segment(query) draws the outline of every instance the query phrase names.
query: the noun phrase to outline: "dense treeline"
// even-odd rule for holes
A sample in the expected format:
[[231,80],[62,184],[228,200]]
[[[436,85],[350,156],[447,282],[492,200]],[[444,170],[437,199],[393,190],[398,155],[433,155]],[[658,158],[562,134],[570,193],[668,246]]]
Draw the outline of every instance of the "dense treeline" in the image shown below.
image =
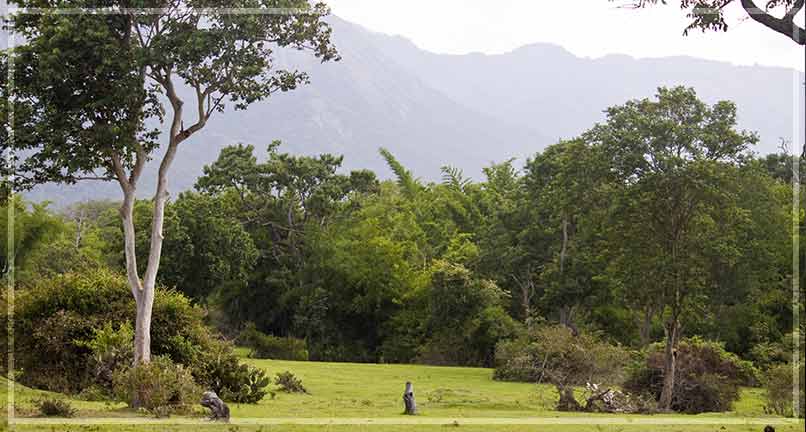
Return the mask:
[[[764,370],[789,361],[792,333],[792,217],[803,227],[803,210],[795,214],[792,207],[792,158],[785,155],[753,156],[754,134],[735,130],[735,107],[729,101],[706,106],[690,88],[660,89],[657,98],[633,101],[607,110],[607,120],[577,138],[556,143],[521,163],[512,160],[490,165],[476,182],[449,165],[442,169],[442,182],[423,182],[385,149],[380,151],[396,178],[381,182],[371,170],[343,172],[341,156],[299,156],[282,153],[280,142],[269,144],[267,154],[256,154],[252,145],[227,146],[196,182],[195,190],[176,195],[167,207],[160,284],[177,289],[205,308],[209,322],[234,339],[243,329],[304,340],[309,359],[494,366],[497,343],[523,338],[536,323],[557,323],[575,334],[598,334],[607,343],[640,349],[654,344],[664,377],[674,377],[674,350],[685,336],[720,342],[726,350]],[[60,214],[16,200],[17,279],[21,290],[55,275],[102,267],[123,268],[124,258],[116,202],[77,203]],[[139,252],[147,253],[151,201],[137,201],[134,212]],[[804,249],[802,241],[799,260],[803,276]],[[660,404],[672,396],[659,390]]]

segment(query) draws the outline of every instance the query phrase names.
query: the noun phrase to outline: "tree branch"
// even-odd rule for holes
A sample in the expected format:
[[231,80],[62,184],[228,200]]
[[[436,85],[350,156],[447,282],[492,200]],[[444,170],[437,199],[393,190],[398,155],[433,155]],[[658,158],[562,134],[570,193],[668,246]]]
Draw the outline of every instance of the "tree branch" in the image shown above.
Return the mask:
[[128,192],[131,187],[132,186],[127,177],[121,161],[119,156],[116,152],[111,152],[110,156],[110,160],[112,165],[112,170],[115,176],[124,192]]
[[147,159],[147,155],[141,143],[135,143],[136,159],[135,164],[130,175],[129,180],[129,184],[136,186],[138,180],[143,170],[145,163]]
[[102,181],[109,181],[114,180],[117,178],[113,176],[78,176],[76,177],[72,177],[72,180],[79,181],[87,180]]
[[793,5],[791,10],[786,13],[783,18],[777,18],[758,7],[753,0],[740,0],[742,6],[751,18],[755,21],[783,35],[788,37],[800,45],[806,45],[806,31],[794,23],[794,18],[804,5],[804,0],[796,0]]

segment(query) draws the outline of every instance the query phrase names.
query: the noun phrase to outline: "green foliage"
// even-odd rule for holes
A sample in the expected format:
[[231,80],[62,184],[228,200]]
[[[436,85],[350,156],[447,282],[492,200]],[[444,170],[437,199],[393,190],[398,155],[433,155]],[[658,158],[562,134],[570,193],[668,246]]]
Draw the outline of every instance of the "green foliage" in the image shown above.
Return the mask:
[[92,351],[88,346],[94,335],[94,330],[99,329],[108,323],[120,323],[134,318],[133,300],[123,279],[107,270],[82,274],[69,274],[58,276],[52,279],[39,281],[37,285],[18,294],[14,317],[15,342],[15,361],[23,372],[19,379],[23,384],[60,392],[75,393],[91,384],[94,376],[91,364]]
[[546,381],[560,387],[575,386],[582,385],[586,383],[609,384],[618,384],[622,379],[622,370],[628,359],[628,352],[619,346],[610,344],[601,340],[597,335],[586,332],[581,332],[575,335],[568,327],[554,325],[544,325],[530,330],[526,336],[530,342],[527,346],[527,352],[537,353],[538,357],[541,361],[532,364],[539,365],[538,372],[542,374]]
[[290,371],[286,371],[277,374],[275,380],[275,384],[279,387],[281,391],[289,393],[308,393],[301,380],[297,377]]
[[265,395],[269,381],[263,370],[241,363],[235,354],[231,343],[216,340],[212,343],[205,344],[198,353],[193,364],[193,373],[197,381],[208,390],[214,391],[225,401],[241,403],[258,403]]
[[[794,408],[793,379],[796,368],[791,364],[780,364],[770,369],[764,378],[764,385],[766,402],[764,408],[766,413],[770,414],[790,417],[794,416]],[[804,365],[802,364],[797,369],[800,375],[799,379],[800,389],[800,408],[799,417],[804,417],[804,384]]]
[[290,360],[303,361],[308,361],[308,353],[305,341],[303,340],[290,337],[279,337],[263,333],[257,330],[253,325],[249,325],[240,333],[239,340],[243,343],[251,348],[249,356],[253,358]]
[[[15,359],[21,370],[20,382],[34,387],[69,393],[78,393],[85,389],[97,386],[108,388],[111,375],[123,365],[130,364],[131,348],[125,341],[131,341],[135,307],[125,278],[105,269],[82,274],[66,274],[41,282],[36,286],[19,294],[14,316],[17,339]],[[260,373],[240,364],[230,345],[218,339],[203,323],[201,310],[180,293],[158,287],[155,296],[152,330],[152,351],[186,367],[201,385],[240,401],[259,399]]]
[[[322,61],[338,59],[338,54],[330,42],[330,27],[320,19],[329,13],[326,5],[297,0],[257,2],[229,0],[215,3],[220,8],[256,7],[261,8],[285,7],[301,10],[298,14],[207,14],[201,19],[199,4],[192,1],[181,1],[165,5],[168,12],[150,18],[85,14],[78,16],[53,15],[46,19],[26,14],[10,16],[11,24],[26,42],[3,54],[3,66],[7,55],[15,55],[14,90],[3,85],[0,90],[3,100],[14,100],[16,151],[24,156],[16,166],[18,175],[14,186],[24,188],[50,181],[71,183],[87,177],[115,180],[117,168],[140,173],[138,166],[158,147],[157,132],[146,127],[147,120],[164,120],[161,93],[178,100],[174,89],[184,84],[198,92],[193,98],[201,115],[197,123],[174,133],[170,138],[172,146],[201,129],[213,113],[223,111],[228,101],[238,111],[279,91],[288,91],[308,82],[308,77],[303,71],[276,69],[273,54],[277,46],[307,50]],[[13,3],[22,8],[41,6],[37,1],[18,0]],[[96,3],[89,1],[70,2],[71,7],[93,7]],[[104,5],[111,8],[132,6],[126,2],[114,1]],[[171,102],[178,120],[182,120],[176,101]],[[7,107],[2,107],[0,117],[6,125]],[[7,130],[2,130],[0,140],[7,142]]]
[[39,411],[42,416],[51,417],[62,417],[67,418],[75,416],[77,409],[73,408],[69,401],[64,399],[48,398],[43,398],[34,401],[34,405]]
[[[0,206],[0,226],[6,227],[0,233],[0,243],[6,245],[0,253],[0,274],[4,277],[9,269],[10,260],[9,251],[13,251],[13,256],[16,281],[23,286],[27,286],[44,273],[46,275],[59,267],[72,267],[66,261],[70,260],[81,261],[80,255],[81,249],[74,247],[69,248],[73,256],[56,259],[57,251],[63,248],[65,237],[69,232],[69,228],[63,219],[48,210],[49,203],[31,204],[23,200],[19,195],[15,195],[13,200],[3,202]],[[9,229],[13,230],[13,243],[9,241]],[[13,219],[9,220],[9,215],[13,215]],[[49,259],[42,259],[46,254]]]
[[417,350],[417,361],[429,364],[493,365],[495,345],[499,340],[514,337],[518,330],[517,324],[503,309],[505,294],[491,281],[476,278],[470,271],[462,266],[439,261],[434,264],[426,302],[427,318],[425,322],[425,341]]
[[[617,344],[644,347],[674,331],[720,341],[727,350],[765,370],[790,361],[791,301],[791,199],[791,160],[781,156],[755,159],[746,151],[757,137],[735,129],[735,107],[728,102],[705,105],[690,88],[660,89],[655,98],[636,100],[609,109],[607,120],[576,139],[562,141],[532,156],[522,167],[509,160],[486,168],[484,181],[470,182],[458,169],[445,165],[441,183],[419,180],[387,151],[381,151],[398,180],[380,181],[369,171],[342,172],[342,157],[328,154],[309,156],[281,153],[279,141],[269,144],[265,158],[255,157],[253,145],[228,146],[197,181],[196,191],[180,194],[166,209],[160,284],[177,290],[157,289],[152,329],[152,351],[188,368],[197,382],[230,401],[257,402],[266,393],[267,376],[238,362],[232,347],[204,326],[211,323],[231,338],[252,321],[240,338],[258,358],[481,366],[496,366],[495,379],[551,383],[559,388],[563,409],[580,409],[572,391],[584,373],[565,364],[587,366],[590,379],[617,382],[624,353]],[[104,264],[123,265],[122,236],[116,203],[83,203],[59,213],[20,201],[12,203],[22,222],[17,238],[32,244],[17,254],[19,289],[15,322],[21,381],[34,386],[103,398],[113,371],[126,365],[134,305],[125,279],[104,269]],[[701,391],[686,402],[726,409],[737,384],[758,384],[755,370],[748,362],[736,362],[740,379],[734,383],[704,369],[695,373],[678,368]],[[153,203],[136,201],[134,216],[139,265],[146,265]],[[634,378],[658,385],[658,369],[643,365]],[[607,372],[590,363],[612,365]]]
[[619,384],[622,379],[622,370],[628,359],[628,352],[619,346],[609,344],[600,340],[596,335],[585,332],[574,334],[568,327],[556,325],[540,325],[532,328],[518,340],[499,343],[496,350],[496,367],[493,379],[513,381],[546,382],[555,385],[560,396],[556,409],[564,411],[584,409],[573,396],[573,387],[582,385]]
[[113,380],[114,393],[117,400],[128,403],[137,408],[143,408],[158,417],[166,417],[172,414],[187,413],[200,397],[202,390],[195,382],[189,369],[179,364],[175,364],[168,357],[156,356],[148,363],[117,370],[114,375]]
[[420,189],[421,187],[418,181],[413,176],[411,172],[407,169],[385,148],[380,148],[379,152],[386,162],[397,178],[397,183],[405,195],[409,197],[414,197]]
[[[232,216],[248,233],[258,253],[258,259],[247,284],[228,285],[226,290],[220,290],[211,301],[237,324],[245,322],[254,322],[259,330],[277,334],[289,334],[294,322],[299,320],[297,310],[307,313],[306,309],[298,307],[303,301],[311,301],[320,273],[321,258],[326,257],[325,252],[318,250],[319,241],[325,241],[321,233],[337,220],[335,216],[345,209],[347,198],[364,195],[378,186],[373,173],[366,171],[354,171],[347,175],[337,173],[342,161],[342,157],[326,154],[313,157],[292,155],[278,152],[279,141],[269,145],[267,160],[259,164],[253,154],[254,147],[241,145],[223,149],[217,161],[205,168],[205,174],[197,182],[196,189],[215,198],[223,212]],[[313,357],[317,351],[313,343],[310,347]],[[266,308],[267,303],[275,306]]]
[[493,379],[503,381],[538,382],[543,378],[541,358],[540,354],[537,350],[536,344],[530,342],[529,338],[525,337],[521,337],[511,340],[502,340],[496,345],[495,356],[495,368],[493,374]]
[[[671,408],[675,411],[689,413],[697,413],[713,411],[728,411],[739,396],[739,386],[755,381],[757,372],[748,363],[741,360],[734,354],[727,352],[721,344],[696,338],[680,341],[676,353],[676,375]],[[654,344],[647,348],[644,359],[632,367],[624,386],[626,390],[638,395],[646,395],[658,399],[663,385],[664,357],[664,348],[662,344]]]
[[78,345],[83,345],[91,350],[91,362],[94,366],[94,375],[93,379],[94,385],[100,387],[107,395],[111,395],[113,388],[113,376],[116,370],[130,366],[133,362],[133,354],[132,345],[134,338],[134,333],[130,322],[123,322],[116,331],[110,322],[106,322],[102,327],[93,329],[93,337],[86,343],[78,341]]
[[[233,211],[226,201],[198,193],[184,192],[173,202],[168,203],[165,212],[162,258],[166,264],[160,267],[158,281],[162,284],[176,289],[196,301],[205,302],[211,295],[230,290],[236,291],[245,286],[258,258],[258,252],[251,237],[235,217],[231,216]],[[153,205],[151,201],[140,200],[135,203],[134,220],[139,271],[143,272],[148,261]],[[117,214],[110,214],[101,220],[100,228],[111,237],[106,248],[107,255],[114,258],[111,264],[123,267],[125,263],[123,240],[123,229]]]

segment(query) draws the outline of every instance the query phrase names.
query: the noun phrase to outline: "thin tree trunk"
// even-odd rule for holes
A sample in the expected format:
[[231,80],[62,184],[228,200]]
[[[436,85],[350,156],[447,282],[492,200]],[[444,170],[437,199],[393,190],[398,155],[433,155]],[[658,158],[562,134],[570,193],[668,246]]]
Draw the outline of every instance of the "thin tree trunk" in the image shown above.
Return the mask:
[[124,199],[120,212],[124,234],[124,247],[127,277],[136,305],[135,340],[134,347],[134,364],[150,361],[150,305],[146,309],[144,301],[147,297],[147,291],[140,280],[138,271],[135,244],[135,232],[133,211],[135,202],[135,187],[129,184],[122,184]]
[[680,325],[679,319],[682,305],[681,276],[677,258],[678,254],[678,248],[679,234],[675,234],[674,239],[671,245],[671,265],[674,272],[673,277],[673,297],[671,300],[671,315],[665,329],[666,333],[666,343],[664,355],[664,375],[663,386],[659,402],[660,408],[664,410],[670,410],[672,406],[672,402],[674,390],[676,369],[677,343],[679,335]]
[[149,255],[143,281],[140,280],[136,261],[135,234],[133,215],[136,185],[148,156],[142,146],[136,146],[136,161],[130,176],[126,176],[121,157],[115,153],[111,153],[111,167],[124,193],[124,202],[120,210],[124,230],[126,265],[128,279],[136,305],[135,337],[134,346],[134,364],[149,363],[151,358],[150,335],[155,285],[161,257],[161,250],[164,238],[163,233],[165,207],[168,199],[168,172],[175,157],[179,144],[204,127],[209,116],[209,112],[205,112],[204,103],[206,94],[197,85],[196,89],[199,120],[188,129],[183,129],[182,120],[184,102],[176,94],[169,69],[162,77],[157,76],[153,77],[164,89],[173,109],[173,117],[170,130],[168,147],[159,167],[156,190],[153,202],[153,208]]
[[[168,184],[167,175],[176,153],[178,144],[189,136],[193,132],[183,130],[182,123],[183,102],[178,98],[168,75],[167,79],[163,84],[173,109],[174,113],[170,131],[168,147],[159,167],[156,190],[153,202],[153,207],[150,242],[150,246],[147,265],[142,284],[138,279],[139,290],[134,292],[137,308],[137,313],[135,327],[135,346],[134,364],[149,363],[151,358],[150,345],[150,335],[155,286],[161,257],[161,250],[164,238],[163,232],[165,208],[168,198]],[[193,126],[194,131],[203,127],[203,118],[200,113],[200,122]]]
[[643,314],[639,328],[639,334],[641,347],[647,346],[651,341],[652,320],[653,320],[655,313],[654,307],[646,306],[643,311]]
[[566,215],[564,213],[562,224],[562,244],[560,254],[560,273],[563,274],[564,272],[564,266],[567,253],[567,249],[569,237],[568,232],[568,225],[569,223]]
[[560,324],[564,326],[570,330],[574,336],[578,336],[579,332],[577,327],[573,321],[573,316],[574,306],[562,306],[560,309]]
[[675,381],[677,349],[677,343],[679,327],[678,316],[675,310],[666,330],[666,344],[664,356],[664,373],[663,386],[659,402],[660,408],[664,410],[671,410]]
[[137,306],[137,314],[135,326],[135,363],[149,363],[151,358],[150,347],[150,334],[155,285],[161,257],[161,251],[164,238],[163,232],[165,208],[168,200],[167,181],[167,173],[176,152],[176,144],[172,142],[169,147],[159,169],[157,187],[153,203],[153,208],[150,245],[148,264],[140,292],[135,294]]

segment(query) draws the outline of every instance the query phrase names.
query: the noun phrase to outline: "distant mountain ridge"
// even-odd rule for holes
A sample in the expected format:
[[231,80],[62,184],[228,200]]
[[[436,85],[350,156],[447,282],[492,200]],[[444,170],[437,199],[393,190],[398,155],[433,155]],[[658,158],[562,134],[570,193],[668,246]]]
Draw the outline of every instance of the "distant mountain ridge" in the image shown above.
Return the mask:
[[[632,98],[651,97],[658,86],[692,85],[707,102],[725,99],[737,102],[741,128],[759,131],[762,143],[757,150],[762,153],[775,152],[779,137],[791,139],[793,122],[798,118],[803,138],[803,91],[793,94],[793,81],[799,78],[802,84],[804,74],[781,68],[736,66],[725,63],[684,57],[639,60],[619,54],[595,59],[579,58],[557,45],[532,44],[504,54],[442,55],[421,50],[405,38],[376,33],[335,17],[330,17],[335,43],[343,58],[341,62],[320,64],[309,54],[286,49],[277,51],[277,63],[309,72],[311,84],[285,94],[278,94],[241,112],[228,111],[213,117],[205,129],[182,145],[171,172],[172,194],[191,188],[204,165],[214,161],[222,147],[239,142],[255,144],[261,157],[267,144],[277,138],[284,142],[280,150],[302,154],[333,153],[345,155],[345,169],[370,168],[387,178],[390,174],[376,150],[386,147],[417,176],[437,180],[440,166],[448,164],[463,169],[466,174],[479,180],[483,166],[514,157],[524,159],[560,139],[574,137],[604,118],[602,110]],[[28,193],[33,200],[51,199],[60,205],[79,200],[120,197],[118,185],[91,182],[68,187],[48,185]],[[138,191],[143,198],[153,194],[153,175],[145,174]],[[798,94],[801,112],[793,115],[793,102]]]

